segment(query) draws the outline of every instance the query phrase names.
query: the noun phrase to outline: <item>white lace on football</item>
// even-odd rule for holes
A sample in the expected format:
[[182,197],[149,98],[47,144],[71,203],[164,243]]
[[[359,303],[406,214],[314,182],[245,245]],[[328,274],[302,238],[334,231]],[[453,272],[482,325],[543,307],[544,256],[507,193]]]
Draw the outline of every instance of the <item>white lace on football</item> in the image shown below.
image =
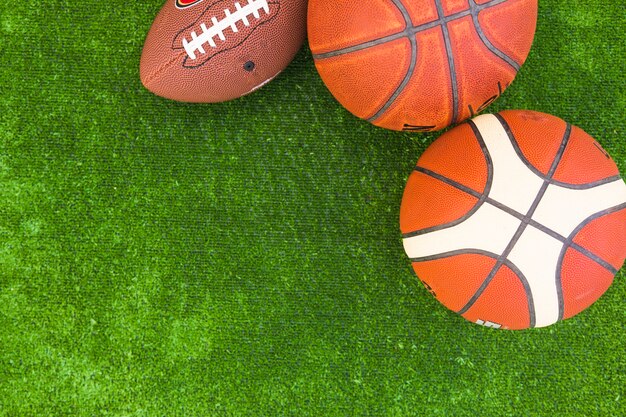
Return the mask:
[[195,60],[197,57],[196,52],[205,53],[204,45],[208,43],[209,46],[213,48],[217,47],[216,43],[214,39],[217,35],[221,41],[226,41],[223,31],[229,27],[234,33],[238,33],[237,23],[242,21],[245,26],[251,25],[247,17],[252,16],[256,19],[260,19],[260,11],[262,10],[269,15],[269,6],[266,0],[248,0],[248,4],[242,7],[237,1],[235,4],[236,11],[232,13],[227,9],[224,10],[225,18],[219,21],[214,15],[211,19],[212,26],[208,28],[205,23],[200,24],[202,32],[199,36],[195,31],[191,31],[191,41],[184,38],[182,42],[185,49],[190,59]]

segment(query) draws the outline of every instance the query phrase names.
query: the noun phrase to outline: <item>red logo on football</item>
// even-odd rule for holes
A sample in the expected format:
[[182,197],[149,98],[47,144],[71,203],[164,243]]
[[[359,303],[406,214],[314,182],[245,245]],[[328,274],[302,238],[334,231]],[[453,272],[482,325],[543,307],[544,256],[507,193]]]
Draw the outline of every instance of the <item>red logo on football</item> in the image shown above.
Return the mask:
[[199,3],[204,0],[176,0],[176,7],[182,9],[187,8],[194,5],[195,4]]

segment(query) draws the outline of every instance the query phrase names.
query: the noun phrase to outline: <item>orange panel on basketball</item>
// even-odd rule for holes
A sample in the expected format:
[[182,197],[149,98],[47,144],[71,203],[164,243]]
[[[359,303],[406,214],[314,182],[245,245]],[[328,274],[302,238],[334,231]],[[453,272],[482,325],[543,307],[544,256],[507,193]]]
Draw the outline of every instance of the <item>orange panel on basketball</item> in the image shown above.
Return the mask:
[[618,270],[622,267],[626,258],[626,208],[618,211],[595,219],[583,227],[576,235],[573,240],[577,244],[586,249],[610,264]]
[[459,219],[468,213],[477,203],[478,199],[443,182],[421,172],[415,171],[409,177],[403,196],[400,211],[400,231],[405,234],[447,224]]
[[[537,10],[535,0],[518,0],[502,3],[491,8],[481,11],[478,16],[480,25],[485,35],[496,48],[514,60],[517,64],[522,65],[526,59],[533,41],[533,35],[535,31],[537,19]],[[518,19],[510,20],[511,15],[518,16]]]
[[320,54],[341,49],[377,39],[402,31],[406,26],[405,21],[400,11],[391,0],[364,0],[359,2],[339,1],[325,1],[318,3],[316,7],[309,8],[308,19],[308,26],[316,28],[308,33],[311,50],[313,54]]
[[468,10],[469,6],[468,0],[448,0],[441,3],[445,16],[449,16],[453,14]]
[[385,103],[401,83],[409,69],[410,43],[405,39],[398,40],[344,55],[316,61],[316,66],[319,71],[328,74],[325,80],[335,86],[333,94],[337,100],[358,117],[367,117],[373,113]]
[[431,0],[415,0],[402,2],[409,15],[413,26],[417,26],[435,21],[438,19],[438,15],[435,1]]
[[465,186],[479,193],[484,193],[488,178],[488,167],[485,155],[469,124],[463,124],[453,130],[449,131],[432,143],[419,159],[417,165],[430,170]]
[[413,268],[418,277],[430,287],[439,301],[449,309],[456,312],[463,308],[478,290],[495,265],[496,260],[485,255],[477,254],[461,254],[441,259],[417,262],[413,262]]
[[619,171],[615,163],[595,140],[580,128],[573,125],[570,138],[564,153],[553,178],[558,181],[570,184],[587,184],[612,177],[619,176]]
[[458,99],[457,109],[458,111],[457,122],[474,115],[496,99],[500,94],[515,78],[517,71],[503,60],[493,54],[480,39],[470,16],[455,20],[448,24],[457,77]]
[[498,113],[504,118],[510,129],[515,140],[526,160],[544,175],[548,174],[561,145],[562,139],[566,131],[567,125],[564,121],[557,117],[546,114],[533,111],[505,111]]
[[[418,33],[416,37],[418,58],[412,76],[402,92],[382,115],[372,122],[376,125],[396,130],[403,130],[409,125],[417,130],[425,130],[440,129],[448,125],[452,118],[452,102],[453,98],[447,58],[441,52],[445,47],[445,42],[440,28],[435,28]],[[429,57],[425,60],[418,57]],[[373,116],[375,111],[367,117]]]
[[513,330],[524,329],[530,327],[530,318],[529,301],[523,284],[519,277],[509,268],[503,265],[497,272],[492,280],[476,301],[462,316],[466,319],[475,323],[479,320],[486,322],[490,322],[499,324],[506,328]]
[[561,270],[561,287],[562,285],[564,319],[570,318],[592,305],[600,296],[606,292],[613,280],[614,274],[592,260],[573,249],[569,249],[564,257]]

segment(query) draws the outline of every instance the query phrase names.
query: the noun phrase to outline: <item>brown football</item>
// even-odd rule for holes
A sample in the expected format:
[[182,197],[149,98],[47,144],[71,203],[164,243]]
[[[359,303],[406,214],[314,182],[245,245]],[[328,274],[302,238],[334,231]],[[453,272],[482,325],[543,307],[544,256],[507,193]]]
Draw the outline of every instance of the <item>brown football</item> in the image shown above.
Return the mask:
[[306,32],[307,0],[167,0],[154,21],[145,41],[140,62],[140,75],[143,85],[149,90],[162,97],[185,102],[221,102],[237,98],[255,91],[273,79],[291,62],[303,43]]

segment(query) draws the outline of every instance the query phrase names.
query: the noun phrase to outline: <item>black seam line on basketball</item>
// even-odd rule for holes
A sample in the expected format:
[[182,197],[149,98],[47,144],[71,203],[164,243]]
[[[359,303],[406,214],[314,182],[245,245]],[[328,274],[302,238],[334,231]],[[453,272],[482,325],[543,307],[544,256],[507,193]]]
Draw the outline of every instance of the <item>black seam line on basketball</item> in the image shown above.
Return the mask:
[[504,265],[511,269],[522,284],[526,294],[528,311],[529,313],[529,327],[534,328],[536,324],[536,312],[534,306],[534,301],[530,285],[527,278],[517,266],[510,260],[506,259]]
[[411,45],[411,59],[409,67],[405,76],[403,80],[398,87],[391,96],[379,110],[372,116],[367,119],[369,122],[373,122],[383,115],[395,101],[399,95],[403,92],[413,75],[417,64],[417,40],[412,36],[409,40]]
[[425,168],[417,166],[414,170],[418,172],[422,173],[449,185],[478,199],[476,203],[466,214],[459,218],[450,222],[443,224],[406,233],[401,236],[405,239],[453,227],[463,222],[472,216],[482,205],[487,199],[486,194],[482,193],[482,194],[455,181]]
[[407,28],[410,28],[414,26],[409,12],[402,2],[402,0],[391,0],[398,9],[402,15],[405,22]]
[[[503,265],[511,269],[522,284],[527,297],[527,301],[530,321],[529,327],[535,327],[536,321],[536,316],[531,288],[527,279],[520,269],[508,259],[504,259]],[[460,255],[470,255],[475,254],[485,256],[498,261],[499,256],[495,253],[479,249],[461,249],[424,257],[414,258],[410,258],[411,262],[423,262],[443,259]],[[466,311],[459,310],[457,314],[464,314]]]
[[489,197],[488,197],[485,202],[495,207],[520,220],[526,220],[530,226],[532,226],[561,242],[565,242],[566,238],[557,232],[536,221],[532,219],[526,219],[525,215]]
[[555,180],[550,180],[550,184],[564,188],[575,190],[584,190],[593,188],[610,183],[621,180],[621,177],[618,175],[609,177],[596,181],[590,183],[580,184],[570,184]]
[[[416,67],[417,63],[418,50],[416,36],[409,36],[408,38],[411,48],[410,60],[409,67],[402,81],[390,97],[374,115],[368,118],[368,122],[373,122],[386,112],[390,106],[394,103],[398,96],[402,93],[412,77]],[[412,27],[413,25],[409,12],[401,1],[402,0],[392,0],[395,5],[401,13],[405,21],[405,27],[408,28]]]
[[457,122],[459,113],[459,98],[458,83],[455,64],[454,55],[452,48],[452,44],[448,27],[445,18],[445,14],[442,2],[441,0],[435,0],[436,7],[444,41],[445,48],[452,91],[452,115],[449,124],[454,124]]
[[[405,29],[400,32],[375,39],[359,44],[329,52],[320,54],[313,54],[313,59],[318,60],[325,59],[358,51],[403,38],[407,38],[409,39],[414,38],[412,32],[413,24],[408,11],[401,1],[402,0],[391,0],[398,9],[402,15],[405,22]],[[433,27],[439,22],[434,22]]]
[[417,64],[417,54],[418,56],[417,47],[417,40],[413,37],[409,38],[411,49],[411,59],[409,67],[402,82],[394,92],[392,95],[378,111],[372,116],[367,119],[368,121],[372,123],[384,114],[395,101],[399,95],[403,92],[413,75]]
[[[461,310],[459,314],[466,312],[476,301],[484,291],[497,273],[502,265],[506,260],[528,226],[533,215],[546,192],[550,184],[548,181],[544,181],[532,204],[509,243],[498,259],[492,270],[480,287],[476,293]],[[556,170],[569,141],[572,126],[568,124],[560,145],[559,149],[551,165],[548,175],[551,177]],[[510,141],[514,143],[515,139],[512,133],[509,137]]]
[[527,221],[528,224],[540,230],[561,242],[565,242],[566,238],[557,232],[532,219],[527,219],[525,215],[489,197],[485,197],[487,194],[480,193],[449,178],[425,168],[417,166],[414,170],[430,176],[447,184],[478,199],[477,205],[469,212],[464,216],[450,223],[403,234],[403,238],[407,238],[424,234],[454,226],[464,221],[476,212],[482,203],[487,203],[522,221]]
[[553,177],[556,171],[571,137],[572,125],[568,123],[566,125],[566,129],[563,136],[562,140],[554,160],[547,175],[547,178],[544,178],[544,182],[546,187],[552,182],[550,181]]
[[580,253],[598,264],[613,274],[617,274],[618,270],[609,263],[592,252],[577,244],[573,242],[568,246],[576,250]]
[[[564,236],[533,219],[526,219],[525,215],[489,197],[484,198],[484,194],[478,192],[455,181],[422,167],[416,167],[414,170],[439,180],[479,199],[480,200],[484,199],[483,203],[487,203],[522,221],[526,220],[530,226],[532,226],[561,242],[564,242],[568,239]],[[455,225],[465,220],[473,214],[476,210],[472,209],[467,215],[459,219],[452,224],[447,224],[444,226],[438,226],[413,232],[403,234],[403,238],[407,238],[450,227]]]
[[[443,225],[436,226],[429,228],[403,234],[403,238],[407,238],[424,234],[454,226],[464,221],[476,212],[482,203],[487,203],[505,212],[521,221],[526,221],[530,225],[563,243],[567,241],[566,237],[538,222],[532,219],[528,219],[527,216],[489,197],[484,198],[489,193],[480,193],[449,178],[425,168],[417,166],[414,170],[430,176],[443,182],[480,200],[474,208],[464,216],[451,223]],[[472,125],[475,127],[474,122],[468,122]],[[615,179],[622,180],[619,176]],[[490,191],[491,183],[488,188]],[[483,148],[484,153],[487,151]],[[483,141],[481,136],[480,141]]]
[[[617,181],[621,180],[620,174],[588,183],[582,184],[571,184],[556,180],[551,176],[545,175],[537,169],[534,165],[530,163],[521,150],[514,136],[510,127],[506,121],[500,114],[494,115],[497,117],[510,139],[516,153],[525,166],[527,167],[537,176],[553,185],[568,189],[577,190],[586,190]],[[566,133],[571,134],[572,127],[570,124],[566,124]]]
[[564,244],[559,255],[556,268],[555,275],[555,286],[557,291],[558,309],[558,321],[563,320],[564,314],[564,300],[562,284],[562,266],[565,255],[568,249],[568,245]]
[[[521,150],[514,136],[510,127],[504,118],[499,113],[495,115],[501,123],[509,138],[510,139],[516,153],[522,162],[537,176],[545,181],[547,181],[552,185],[574,190],[585,190],[616,181],[621,180],[621,176],[617,175],[609,177],[589,183],[583,184],[570,184],[559,181],[540,172],[535,166],[530,163]],[[566,124],[566,131],[573,128],[570,124]]]
[[516,72],[520,70],[521,65],[519,64],[509,56],[499,49],[488,39],[483,30],[480,24],[478,17],[480,9],[476,6],[478,6],[474,0],[469,0],[470,9],[473,23],[476,31],[479,37],[485,46],[495,55],[503,60],[509,65],[514,68]]
[[[529,225],[541,231],[559,241],[564,244],[568,238],[542,224],[532,219],[527,219]],[[487,198],[485,202],[492,205],[497,208],[520,220],[524,220],[526,216],[491,198]]]
[[[545,181],[549,179],[533,165],[529,162],[521,150],[517,141],[510,127],[502,115],[499,113],[494,115],[497,118],[507,134],[512,145],[516,153],[525,166],[529,169],[536,175]],[[567,125],[566,128],[567,131]]]
[[480,249],[469,248],[467,249],[460,249],[427,256],[414,258],[410,258],[410,262],[423,262],[436,260],[443,259],[459,255],[475,254],[482,255],[495,259],[498,259],[498,255],[492,252]]
[[375,39],[356,45],[340,49],[333,51],[320,54],[313,54],[313,58],[316,60],[321,60],[347,54],[383,44],[406,37],[410,37],[410,29],[406,29],[401,32]]
[[[417,33],[431,29],[440,25],[442,22],[447,23],[470,15],[471,11],[468,9],[451,15],[446,17],[412,27],[407,22],[407,27],[403,30],[397,33],[374,39],[355,45],[319,54],[313,54],[314,60],[320,60],[334,57],[358,51],[406,37],[412,37]],[[481,5],[477,5],[478,11],[495,6],[509,0],[495,0]]]
[[[510,127],[504,118],[499,114],[495,114],[506,132],[520,160],[537,176],[553,185],[568,189],[577,190],[586,190],[617,181],[621,180],[620,174],[588,183],[582,184],[572,184],[566,183],[556,180],[553,178],[545,175],[541,172],[533,165],[530,163],[521,150],[514,136]],[[572,129],[571,124],[566,124],[566,132]]]
[[[519,268],[509,260],[505,259],[502,265],[506,266],[513,271],[522,284],[526,293],[530,320],[529,327],[534,327],[536,323],[536,313],[534,307],[532,292],[528,280]],[[493,259],[498,260],[499,256],[495,253],[479,249],[462,249],[424,257],[416,258],[410,258],[411,262],[423,262],[443,259],[460,255],[470,255],[475,254],[485,256]],[[459,310],[457,314],[464,314],[466,311]],[[419,276],[415,275],[421,280]],[[413,268],[411,269],[415,272]]]
[[559,309],[559,320],[562,320],[564,316],[564,301],[562,285],[562,265],[566,254],[569,248],[574,249],[598,264],[614,275],[619,271],[609,263],[590,251],[573,242],[574,239],[579,232],[592,221],[604,216],[626,209],[626,203],[623,204],[610,208],[594,214],[586,219],[577,226],[567,238],[562,248],[557,264],[555,280],[555,284],[557,289],[557,293]]
[[597,219],[620,211],[626,209],[626,202],[622,203],[622,204],[603,210],[588,217],[577,226],[567,238],[565,244],[567,246],[577,250],[584,255],[593,260],[611,272],[615,274],[619,271],[606,261],[587,249],[579,245],[573,241],[578,233],[591,222]]
[[501,255],[497,259],[496,263],[479,288],[462,309],[458,311],[458,314],[463,314],[469,310],[482,294],[491,282],[499,270],[505,263],[509,254],[521,236],[528,223],[522,222],[511,240]]
[[473,196],[479,199],[485,199],[487,198],[485,193],[481,193],[456,181],[435,172],[429,169],[420,166],[416,166],[414,170],[423,173],[443,182],[457,189]]
[[423,167],[417,166],[414,170],[430,176],[475,197],[479,200],[470,211],[460,218],[448,223],[414,231],[403,234],[402,238],[408,238],[456,226],[469,218],[478,210],[487,199],[492,187],[493,179],[493,163],[481,133],[473,121],[467,122],[470,126],[480,147],[486,162],[487,168],[487,180],[484,191],[480,193],[449,178]]

